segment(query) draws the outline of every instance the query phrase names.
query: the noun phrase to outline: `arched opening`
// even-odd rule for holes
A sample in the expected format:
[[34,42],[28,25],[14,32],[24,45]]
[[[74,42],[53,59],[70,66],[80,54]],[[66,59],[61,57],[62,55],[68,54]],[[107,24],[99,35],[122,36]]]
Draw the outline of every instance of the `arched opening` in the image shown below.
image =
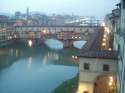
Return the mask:
[[95,79],[94,86],[94,93],[116,93],[116,77],[112,75],[100,75]]

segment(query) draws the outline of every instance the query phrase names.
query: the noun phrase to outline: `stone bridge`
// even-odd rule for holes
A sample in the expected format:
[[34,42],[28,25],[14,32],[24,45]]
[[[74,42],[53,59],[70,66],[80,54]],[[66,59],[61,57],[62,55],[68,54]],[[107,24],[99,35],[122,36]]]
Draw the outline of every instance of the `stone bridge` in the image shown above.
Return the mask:
[[52,38],[60,40],[62,43],[63,41],[64,47],[70,47],[72,46],[74,41],[84,40],[87,41],[90,36],[90,35],[94,33],[98,27],[96,26],[15,26],[15,30],[12,34],[17,38],[21,40],[23,42],[27,42],[29,40],[33,40],[35,42],[40,43],[45,41],[45,39],[48,39]]

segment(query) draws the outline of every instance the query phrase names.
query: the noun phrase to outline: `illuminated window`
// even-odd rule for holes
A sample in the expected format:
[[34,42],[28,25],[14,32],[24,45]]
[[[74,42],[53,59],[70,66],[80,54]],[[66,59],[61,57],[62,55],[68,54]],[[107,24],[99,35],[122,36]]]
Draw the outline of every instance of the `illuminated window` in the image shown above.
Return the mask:
[[105,64],[103,66],[103,71],[109,71],[109,65]]
[[88,63],[84,63],[84,68],[85,70],[89,70],[90,68],[90,64]]

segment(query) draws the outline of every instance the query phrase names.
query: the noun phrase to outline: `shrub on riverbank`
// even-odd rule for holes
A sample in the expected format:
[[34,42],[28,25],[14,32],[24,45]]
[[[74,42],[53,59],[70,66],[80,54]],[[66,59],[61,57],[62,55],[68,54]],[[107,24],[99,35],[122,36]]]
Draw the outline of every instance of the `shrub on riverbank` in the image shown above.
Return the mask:
[[78,74],[77,76],[71,79],[64,82],[51,93],[76,93],[73,91],[76,91],[78,87],[78,79],[79,81],[78,77],[79,79]]

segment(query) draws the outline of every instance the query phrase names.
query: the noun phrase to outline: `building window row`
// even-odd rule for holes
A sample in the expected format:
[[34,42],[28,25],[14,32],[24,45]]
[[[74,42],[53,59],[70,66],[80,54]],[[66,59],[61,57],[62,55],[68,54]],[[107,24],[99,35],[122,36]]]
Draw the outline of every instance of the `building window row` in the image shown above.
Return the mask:
[[[103,64],[102,70],[105,71],[109,71],[110,69],[109,64]],[[85,71],[86,70],[90,70],[90,64],[88,63],[84,63],[83,67]]]

